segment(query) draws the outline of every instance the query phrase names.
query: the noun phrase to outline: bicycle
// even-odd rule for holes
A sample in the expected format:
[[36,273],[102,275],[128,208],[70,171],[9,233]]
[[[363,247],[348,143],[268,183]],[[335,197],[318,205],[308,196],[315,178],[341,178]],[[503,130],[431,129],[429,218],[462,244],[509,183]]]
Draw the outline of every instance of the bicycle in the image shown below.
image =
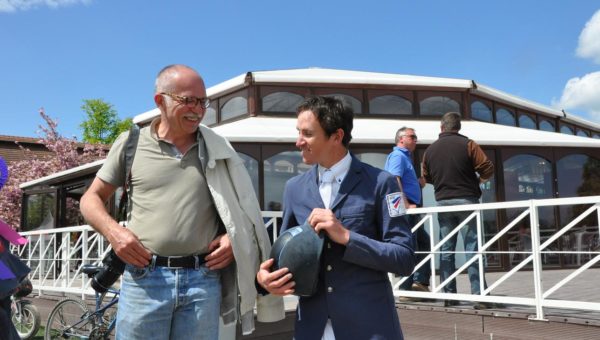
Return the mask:
[[[102,293],[95,292],[95,309],[91,311],[86,303],[80,299],[76,298],[67,298],[57,303],[50,313],[47,322],[44,340],[58,339],[108,339],[115,327],[116,321],[116,313],[110,313],[106,311],[117,304],[119,296],[119,290],[111,288]],[[82,270],[90,279],[100,271],[101,267],[90,265],[83,265]],[[103,304],[104,299],[107,294],[112,294],[112,297],[107,303]]]
[[23,299],[26,296],[32,292],[32,285],[29,279],[25,278],[20,284],[16,292],[11,295],[11,320],[20,338],[24,340],[32,338],[38,332],[41,322],[41,318],[36,306],[30,301]]

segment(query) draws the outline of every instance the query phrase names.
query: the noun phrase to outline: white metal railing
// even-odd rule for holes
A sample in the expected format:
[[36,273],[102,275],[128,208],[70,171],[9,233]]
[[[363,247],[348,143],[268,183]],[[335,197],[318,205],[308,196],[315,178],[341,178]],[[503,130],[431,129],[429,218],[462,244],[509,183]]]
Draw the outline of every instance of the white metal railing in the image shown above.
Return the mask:
[[[533,319],[544,320],[544,307],[600,311],[600,301],[575,301],[549,297],[554,293],[600,261],[600,252],[596,250],[552,250],[548,247],[567,232],[574,229],[581,221],[596,212],[596,223],[600,222],[600,196],[587,197],[552,199],[409,209],[407,214],[421,214],[421,219],[412,229],[413,234],[418,228],[427,227],[430,235],[431,251],[422,254],[426,255],[425,259],[416,264],[415,270],[425,265],[431,266],[431,292],[405,291],[398,288],[406,278],[398,280],[393,279],[395,296],[404,296],[431,299],[459,300],[477,302],[494,302],[535,307],[537,313]],[[26,245],[13,249],[32,269],[30,276],[34,284],[34,288],[41,294],[45,291],[72,293],[84,295],[94,295],[88,279],[81,271],[81,264],[98,264],[110,248],[109,243],[89,226],[78,226],[65,228],[43,230],[21,233],[30,241]],[[484,282],[485,257],[489,254],[504,254],[525,256],[519,263],[486,288],[482,287],[481,293],[477,295],[462,293],[454,294],[441,292],[444,286],[466,269],[472,263],[479,261],[480,282]],[[477,224],[478,250],[446,280],[438,284],[436,280],[436,258],[441,253],[440,248],[452,235],[458,233],[461,227],[474,218]],[[590,205],[590,207],[563,227],[542,241],[540,233],[538,211],[540,207],[568,206],[569,205]],[[542,256],[557,254],[575,254],[579,267],[566,277],[545,290],[542,284]],[[493,251],[488,249],[528,216],[531,230],[531,250],[517,251]],[[499,296],[490,294],[501,284],[512,277],[530,263],[533,274],[534,297],[518,296],[514,294]],[[507,209],[525,209],[521,213],[503,227],[487,242],[482,235],[483,225],[483,213],[487,211],[497,211]],[[434,225],[437,212],[468,211],[473,212],[445,238],[436,242]],[[281,212],[265,211],[262,215],[274,241],[279,231]],[[589,256],[590,260],[581,266],[581,256]],[[596,225],[591,232],[598,234],[600,228]],[[455,254],[471,254],[464,251],[454,251]]]
[[[406,291],[398,289],[406,278],[401,279],[394,283],[394,295],[432,299],[462,300],[477,302],[487,302],[528,306],[535,307],[536,315],[532,319],[545,320],[543,307],[600,311],[600,299],[591,302],[588,296],[586,302],[563,299],[551,298],[551,295],[600,261],[600,253],[598,249],[582,251],[581,249],[553,250],[549,247],[566,233],[572,230],[587,217],[596,212],[596,224],[590,232],[596,235],[600,234],[600,196],[550,199],[495,203],[409,209],[407,214],[423,214],[420,220],[412,229],[413,234],[418,228],[423,228],[427,225],[430,236],[431,252],[422,252],[426,257],[415,266],[415,271],[422,266],[431,265],[431,292]],[[531,238],[531,249],[517,252],[527,256],[487,288],[482,283],[480,295],[466,294],[441,293],[441,289],[477,260],[479,269],[479,282],[484,282],[484,259],[487,254],[504,254],[513,255],[515,251],[493,251],[487,250],[516,225],[528,216]],[[436,258],[442,245],[474,218],[477,225],[478,252],[455,251],[451,253],[473,255],[447,279],[439,284],[436,280]],[[589,205],[591,206],[544,240],[540,234],[539,207],[573,206],[574,205]],[[550,288],[545,289],[542,283],[543,272],[542,257],[551,254],[572,254],[578,256],[577,264],[578,268]],[[533,298],[513,295],[494,296],[490,293],[528,264],[532,264],[534,294]],[[496,235],[486,242],[483,236],[483,212],[488,211],[495,211],[507,209],[523,209],[525,210],[499,230]],[[436,213],[453,212],[457,211],[472,212],[469,216],[453,229],[451,233],[436,243],[434,236],[434,221]],[[582,266],[579,258],[583,255],[591,256],[590,260]]]
[[109,243],[102,236],[89,226],[80,226],[24,232],[20,234],[29,240],[28,244],[18,247],[13,247],[13,252],[20,256],[31,269],[29,276],[40,296],[44,292],[55,292],[81,294],[82,298],[86,295],[95,295],[90,286],[90,280],[81,271],[81,266],[85,264],[98,264],[110,248]]

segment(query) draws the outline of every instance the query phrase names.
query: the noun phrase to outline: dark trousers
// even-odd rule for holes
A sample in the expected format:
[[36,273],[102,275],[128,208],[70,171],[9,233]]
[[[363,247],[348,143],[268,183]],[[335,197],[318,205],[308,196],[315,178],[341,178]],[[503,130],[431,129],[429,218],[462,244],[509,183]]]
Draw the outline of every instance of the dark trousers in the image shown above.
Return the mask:
[[0,299],[0,340],[20,340],[19,336],[14,327],[11,320],[11,300],[10,296]]
[[[410,290],[414,281],[428,286],[430,284],[431,270],[430,263],[426,263],[412,274],[404,283],[400,285],[400,289],[406,290]],[[413,243],[415,251],[429,252],[431,248],[429,233],[425,229],[426,225],[421,225],[413,235]],[[420,215],[408,215],[409,223],[410,221],[411,229],[420,219]],[[417,264],[425,258],[428,254],[415,254],[415,264]]]

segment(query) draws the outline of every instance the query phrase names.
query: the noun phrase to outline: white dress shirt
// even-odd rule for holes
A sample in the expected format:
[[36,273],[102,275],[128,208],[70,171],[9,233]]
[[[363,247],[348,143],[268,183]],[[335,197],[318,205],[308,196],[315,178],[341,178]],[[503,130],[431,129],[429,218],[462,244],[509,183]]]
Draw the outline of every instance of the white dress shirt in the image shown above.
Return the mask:
[[[325,205],[325,208],[329,209],[334,201],[339,191],[339,189],[343,180],[349,171],[352,159],[348,151],[345,156],[338,162],[330,168],[328,169],[320,165],[318,166],[319,178],[319,189],[321,197]],[[335,336],[333,330],[331,321],[329,318],[328,320],[321,340],[335,340]]]
[[328,169],[320,165],[318,166],[319,178],[319,189],[321,196],[326,208],[329,209],[331,205],[334,201],[343,180],[349,171],[352,159],[348,151],[345,156],[338,162]]

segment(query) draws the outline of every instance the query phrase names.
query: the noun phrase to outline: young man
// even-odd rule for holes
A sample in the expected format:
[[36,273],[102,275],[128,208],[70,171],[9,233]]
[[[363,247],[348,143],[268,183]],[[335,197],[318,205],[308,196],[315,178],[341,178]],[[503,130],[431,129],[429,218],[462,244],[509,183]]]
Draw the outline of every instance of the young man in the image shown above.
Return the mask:
[[[241,316],[244,334],[253,331],[253,311],[256,299],[254,277],[260,263],[268,257],[270,246],[250,179],[241,160],[227,141],[200,123],[209,105],[203,80],[197,72],[185,65],[170,65],[157,75],[154,100],[161,113],[149,126],[141,129],[131,172],[131,208],[127,228],[121,227],[108,213],[104,204],[126,180],[123,152],[127,134],[123,134],[114,144],[105,162],[81,202],[82,214],[93,227],[107,238],[117,255],[127,264],[123,275],[117,319],[116,339],[218,339],[219,314],[227,325]],[[259,320],[275,321],[283,317],[283,302],[264,297],[259,303]]]
[[[285,187],[282,229],[285,230],[308,221],[317,233],[322,233],[325,239],[321,262],[317,292],[312,297],[300,297],[296,316],[295,340],[329,339],[403,339],[391,287],[387,274],[391,272],[409,276],[414,266],[411,236],[406,217],[398,210],[399,189],[394,177],[388,173],[361,162],[350,154],[348,150],[353,124],[353,112],[336,99],[325,97],[314,97],[307,100],[298,107],[297,129],[299,134],[295,145],[301,150],[304,163],[314,165],[310,170],[289,180]],[[257,276],[258,283],[269,292],[276,295],[284,295],[293,293],[294,282],[287,268],[269,272],[274,260],[270,259],[262,264]]]

